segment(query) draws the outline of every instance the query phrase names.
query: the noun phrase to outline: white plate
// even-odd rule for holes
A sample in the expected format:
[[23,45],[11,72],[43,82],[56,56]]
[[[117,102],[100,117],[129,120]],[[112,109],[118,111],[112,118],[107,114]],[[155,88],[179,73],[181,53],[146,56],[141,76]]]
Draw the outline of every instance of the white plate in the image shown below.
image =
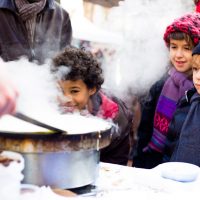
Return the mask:
[[159,166],[161,170],[161,176],[164,178],[171,179],[177,181],[184,182],[188,182],[195,181],[198,176],[199,172],[200,172],[200,168],[197,166],[193,164],[181,162],[168,162],[160,165]]

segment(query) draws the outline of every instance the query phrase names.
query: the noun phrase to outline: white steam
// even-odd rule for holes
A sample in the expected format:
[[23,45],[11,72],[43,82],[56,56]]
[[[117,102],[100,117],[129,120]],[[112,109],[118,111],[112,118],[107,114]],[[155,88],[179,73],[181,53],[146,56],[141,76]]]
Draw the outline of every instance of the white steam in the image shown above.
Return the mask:
[[58,80],[61,80],[65,78],[66,74],[67,74],[70,72],[71,68],[68,66],[69,67],[65,66],[60,66],[58,70],[55,75]]
[[193,1],[177,0],[126,0],[121,2],[121,6],[112,9],[108,22],[107,28],[120,32],[123,35],[124,41],[118,49],[115,57],[110,63],[106,63],[104,67],[105,75],[105,86],[112,89],[112,91],[123,98],[127,98],[127,94],[130,89],[133,94],[142,94],[150,87],[152,83],[160,78],[164,73],[168,64],[168,51],[163,40],[163,35],[166,28],[174,19],[194,10],[194,5]]
[[18,111],[34,116],[45,115],[58,113],[58,109],[57,98],[59,91],[57,87],[57,84],[53,76],[50,72],[50,64],[39,65],[29,62],[27,59],[23,58],[21,60],[4,63],[2,60],[0,64],[5,66],[9,73],[11,79],[16,86],[19,92],[19,96],[17,102],[17,111]]
[[[50,70],[50,64],[38,65],[34,63],[29,62],[26,58],[22,58],[19,60],[5,63],[0,59],[0,66],[6,68],[8,73],[9,77],[15,85],[19,92],[19,96],[17,100],[17,111],[23,113],[40,121],[50,125],[61,129],[66,131],[70,134],[76,134],[92,132],[101,130],[105,130],[111,127],[111,121],[107,122],[102,119],[88,115],[85,117],[81,116],[79,112],[72,114],[63,114],[61,115],[58,103],[58,97],[62,96],[55,77]],[[36,132],[47,131],[45,129],[28,124],[11,116],[3,116],[0,121],[0,129],[4,131],[25,132]],[[62,67],[56,75],[60,77],[68,72],[69,72],[70,68]]]
[[[165,70],[168,63],[168,51],[162,38],[166,27],[168,25],[173,21],[173,19],[189,12],[193,12],[194,8],[193,1],[177,0],[124,0],[120,7],[113,8],[109,17],[108,20],[107,28],[120,32],[123,35],[124,41],[118,49],[115,57],[112,62],[106,63],[104,67],[105,77],[105,86],[112,89],[112,91],[122,98],[128,98],[128,90],[131,89],[131,92],[135,94],[142,93],[147,90],[154,81],[161,77]],[[12,79],[19,91],[20,95],[18,101],[17,110],[28,114],[35,115],[58,113],[57,98],[59,91],[57,87],[57,84],[50,72],[48,64],[40,65],[28,62],[25,58],[19,59],[21,60],[5,63],[0,60],[0,64],[5,66],[8,70]]]

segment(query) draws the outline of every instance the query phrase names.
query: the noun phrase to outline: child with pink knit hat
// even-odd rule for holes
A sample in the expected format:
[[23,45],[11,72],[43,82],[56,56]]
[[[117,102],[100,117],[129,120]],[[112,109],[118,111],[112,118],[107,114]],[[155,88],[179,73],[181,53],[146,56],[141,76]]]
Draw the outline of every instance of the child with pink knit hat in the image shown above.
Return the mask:
[[200,39],[200,13],[194,13],[192,14],[187,14],[176,19],[167,27],[164,36],[164,40],[169,50],[169,58],[171,65],[166,75],[160,80],[153,84],[145,101],[142,105],[142,115],[140,125],[138,129],[138,141],[135,153],[133,159],[133,166],[143,168],[152,168],[165,161],[165,155],[166,139],[168,132],[168,128],[176,108],[178,100],[185,94],[185,92],[193,87],[192,78],[192,70],[191,66],[192,58],[192,50],[198,43]]

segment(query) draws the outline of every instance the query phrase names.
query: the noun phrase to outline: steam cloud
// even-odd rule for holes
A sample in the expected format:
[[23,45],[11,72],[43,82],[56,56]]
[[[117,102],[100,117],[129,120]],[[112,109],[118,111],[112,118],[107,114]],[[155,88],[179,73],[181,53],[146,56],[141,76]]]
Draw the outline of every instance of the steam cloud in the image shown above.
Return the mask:
[[33,116],[44,115],[53,114],[58,113],[58,107],[56,102],[59,91],[57,87],[57,84],[53,76],[50,72],[50,64],[38,65],[34,63],[30,63],[26,58],[19,59],[21,60],[4,63],[1,59],[0,64],[4,66],[8,71],[11,79],[16,86],[19,91],[19,97],[17,101],[17,110]]
[[[126,98],[129,90],[134,94],[139,94],[145,92],[155,80],[162,76],[168,63],[168,51],[162,38],[166,26],[173,21],[173,19],[188,12],[193,12],[193,1],[177,0],[125,0],[119,7],[113,8],[109,17],[107,26],[111,29],[118,31],[123,35],[124,41],[121,46],[118,47],[116,55],[113,60],[109,64],[105,62],[104,70],[105,74],[105,86],[112,89],[112,91],[122,98]],[[56,101],[59,91],[56,83],[49,69],[49,63],[39,66],[35,63],[31,63],[24,58],[19,60],[6,63],[0,60],[0,64],[5,66],[8,70],[12,79],[19,91],[20,95],[18,101],[17,110],[26,113],[34,115],[49,114],[58,113],[58,109]]]
[[164,73],[168,64],[168,51],[163,40],[163,35],[166,27],[176,18],[186,13],[194,11],[194,5],[193,1],[177,0],[133,0],[126,0],[121,2],[121,6],[112,9],[108,22],[107,27],[111,29],[119,32],[123,35],[124,41],[120,47],[118,47],[115,58],[109,64],[105,63],[104,69],[105,73],[105,84],[107,88],[112,88],[113,92],[122,98],[127,98],[128,91],[134,94],[141,94],[148,90],[152,83],[160,78]]

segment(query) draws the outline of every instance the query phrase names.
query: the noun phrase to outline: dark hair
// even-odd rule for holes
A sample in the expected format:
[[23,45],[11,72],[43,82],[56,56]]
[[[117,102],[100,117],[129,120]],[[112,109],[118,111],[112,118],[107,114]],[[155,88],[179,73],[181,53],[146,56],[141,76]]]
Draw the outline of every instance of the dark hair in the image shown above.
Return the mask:
[[54,72],[59,71],[59,69],[64,67],[69,68],[69,71],[62,74],[62,80],[70,80],[75,81],[80,79],[81,80],[86,84],[89,89],[96,87],[97,91],[100,89],[104,81],[102,68],[101,68],[99,64],[93,55],[88,51],[81,49],[80,49],[73,47],[67,47],[64,51],[57,55],[53,60],[53,64],[52,69]]
[[168,48],[170,45],[170,39],[179,40],[185,40],[187,42],[191,49],[191,51],[194,47],[195,46],[193,41],[189,35],[183,32],[173,32],[169,34],[167,38]]

